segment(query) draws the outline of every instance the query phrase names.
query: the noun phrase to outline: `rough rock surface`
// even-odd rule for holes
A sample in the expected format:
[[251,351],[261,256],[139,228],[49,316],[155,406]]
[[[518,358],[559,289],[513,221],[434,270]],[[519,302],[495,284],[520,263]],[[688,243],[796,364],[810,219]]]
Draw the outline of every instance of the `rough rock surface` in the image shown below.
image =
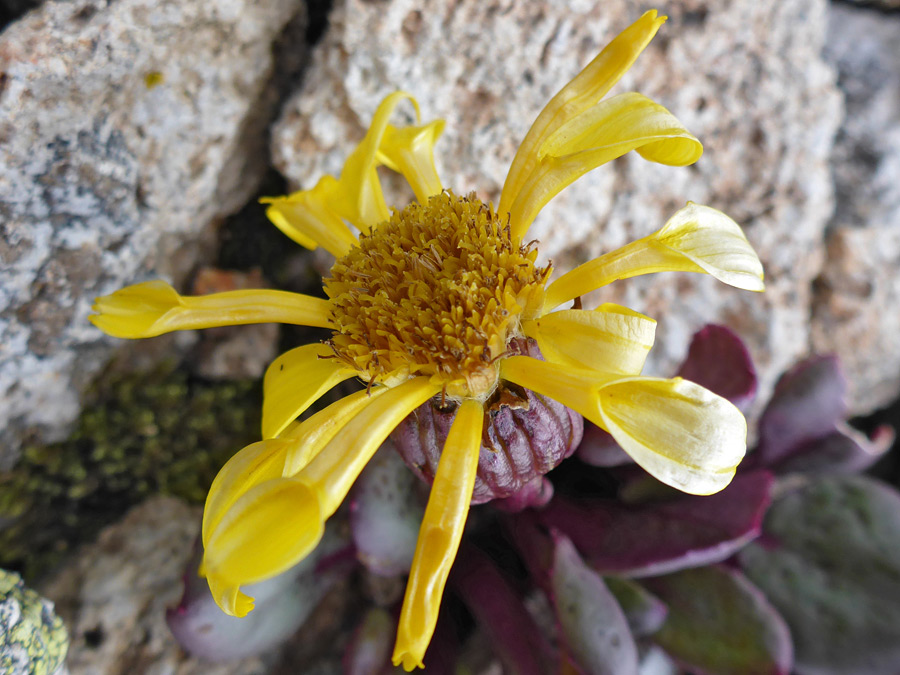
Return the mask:
[[[809,349],[810,288],[823,260],[823,232],[833,207],[833,191],[827,161],[842,107],[833,72],[821,59],[827,8],[825,0],[766,0],[711,3],[701,0],[675,0],[664,8],[670,20],[613,93],[636,89],[669,107],[705,144],[705,155],[692,169],[661,167],[632,155],[591,173],[559,196],[544,211],[530,232],[559,271],[653,231],[689,199],[724,210],[744,226],[766,267],[768,290],[763,296],[736,290],[699,275],[663,275],[616,284],[589,301],[617,301],[661,319],[652,371],[670,373],[683,356],[691,334],[708,320],[728,324],[747,339],[762,376],[762,400],[778,373]],[[379,100],[388,92],[403,88],[418,97],[425,118],[445,117],[448,129],[438,145],[440,171],[446,186],[496,200],[517,144],[544,103],[615,35],[641,14],[632,2],[515,3],[511,0],[447,2],[428,12],[413,0],[336,0],[327,35],[317,47],[302,87],[284,110],[271,142],[276,165],[296,186],[309,187],[322,172],[338,172],[345,156],[361,137]]]
[[[279,69],[302,53],[303,1],[297,0],[82,0],[77,2],[51,0],[0,33],[0,469],[11,465],[25,436],[39,431],[46,440],[61,434],[79,410],[79,392],[107,359],[114,341],[104,339],[86,320],[91,298],[152,275],[180,281],[196,260],[218,219],[238,208],[253,192],[266,166],[264,135],[277,98]],[[277,63],[272,46],[282,39],[290,44]]]
[[70,632],[70,644],[67,662],[71,674],[116,675],[123,673],[146,673],[150,675],[250,675],[268,672],[262,662],[254,658],[223,664],[204,663],[188,656],[176,643],[165,622],[165,608],[177,605],[181,592],[181,579],[199,529],[201,511],[173,498],[155,498],[132,510],[118,523],[104,530],[96,543],[87,548],[40,590],[54,601]]
[[896,397],[900,384],[900,251],[900,14],[886,15],[877,12],[834,4],[830,10],[826,58],[837,67],[840,85],[846,96],[847,116],[838,134],[832,162],[836,187],[837,204],[827,242],[827,258],[816,291],[812,328],[813,346],[817,351],[838,353],[849,375],[856,411],[873,409]]

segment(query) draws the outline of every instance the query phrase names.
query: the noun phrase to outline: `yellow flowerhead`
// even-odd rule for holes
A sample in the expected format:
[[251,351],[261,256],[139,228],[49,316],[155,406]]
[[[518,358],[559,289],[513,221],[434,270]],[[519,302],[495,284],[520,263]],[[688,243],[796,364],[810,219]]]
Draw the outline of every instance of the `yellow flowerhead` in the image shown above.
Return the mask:
[[[326,176],[312,189],[268,200],[268,216],[285,234],[307,248],[323,247],[337,258],[323,287],[328,300],[275,291],[237,291],[200,297],[182,297],[162,281],[138,284],[97,300],[93,323],[114,336],[138,338],[181,329],[273,321],[331,328],[333,336],[324,343],[301,346],[280,356],[268,369],[264,380],[263,440],[242,450],[225,465],[211,488],[203,518],[204,571],[216,602],[229,614],[244,616],[254,604],[239,588],[282,573],[305,557],[318,544],[326,520],[334,513],[377,448],[407,415],[433,397],[442,396],[458,406],[435,476],[418,541],[398,629],[393,662],[409,670],[421,665],[437,619],[441,596],[462,535],[478,467],[486,402],[501,383],[511,383],[563,403],[610,433],[635,461],[659,480],[689,493],[710,494],[727,486],[746,450],[746,422],[731,403],[690,381],[640,376],[656,330],[654,320],[621,306],[604,305],[595,310],[557,308],[615,280],[662,271],[704,272],[738,288],[762,291],[762,266],[738,225],[721,212],[691,202],[654,233],[550,280],[551,269],[537,264],[537,249],[523,241],[535,216],[552,197],[589,170],[633,150],[650,161],[679,166],[696,162],[703,146],[662,106],[635,92],[603,99],[666,20],[650,10],[621,34],[549,102],[529,130],[512,163],[497,207],[444,189],[433,164],[433,148],[444,126],[441,121],[398,128],[388,122],[396,106],[413,97],[399,91],[380,104],[368,133],[347,160],[339,178]],[[379,165],[403,174],[415,192],[416,203],[389,211],[378,180]],[[299,423],[295,419],[335,384],[354,377],[369,385]],[[523,355],[508,346],[526,338],[536,341],[545,360]]]

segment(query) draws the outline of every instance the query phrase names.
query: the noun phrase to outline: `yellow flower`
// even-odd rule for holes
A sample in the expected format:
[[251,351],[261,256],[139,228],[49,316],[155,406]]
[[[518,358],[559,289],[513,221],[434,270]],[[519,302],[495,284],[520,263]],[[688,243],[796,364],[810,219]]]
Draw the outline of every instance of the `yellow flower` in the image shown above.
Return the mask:
[[[618,279],[662,271],[702,272],[742,289],[763,290],[761,263],[738,226],[723,213],[690,202],[655,233],[569,271],[549,284],[551,268],[538,266],[536,248],[522,243],[535,216],[550,199],[586,172],[634,149],[649,161],[680,166],[696,162],[703,147],[666,108],[635,92],[602,99],[666,21],[651,10],[625,30],[549,102],[528,132],[513,161],[497,207],[443,189],[432,160],[443,122],[397,128],[388,123],[395,106],[413,97],[400,91],[383,100],[363,141],[348,158],[339,179],[327,175],[312,189],[268,200],[267,216],[288,236],[307,248],[323,247],[337,258],[323,287],[328,300],[266,289],[183,298],[161,281],[138,284],[97,300],[92,322],[114,336],[137,338],[179,329],[273,321],[331,328],[333,335],[326,343],[301,346],[282,355],[269,367],[264,380],[263,440],[242,450],[223,467],[210,490],[203,518],[204,571],[217,604],[229,614],[244,616],[254,604],[239,588],[284,572],[310,552],[368,460],[396,426],[416,408],[438,394],[459,404],[441,457],[422,524],[398,628],[393,662],[409,670],[421,664],[437,619],[443,589],[462,536],[479,461],[485,401],[505,381],[560,401],[610,433],[635,461],[660,481],[697,495],[713,493],[728,485],[746,449],[746,422],[733,404],[686,380],[644,377],[640,374],[656,333],[653,319],[609,303],[593,311],[556,308]],[[388,210],[378,181],[379,165],[403,174],[418,200],[402,209]],[[369,385],[301,422],[294,421],[327,390],[351,377]],[[511,340],[533,338],[546,360],[506,353]]]

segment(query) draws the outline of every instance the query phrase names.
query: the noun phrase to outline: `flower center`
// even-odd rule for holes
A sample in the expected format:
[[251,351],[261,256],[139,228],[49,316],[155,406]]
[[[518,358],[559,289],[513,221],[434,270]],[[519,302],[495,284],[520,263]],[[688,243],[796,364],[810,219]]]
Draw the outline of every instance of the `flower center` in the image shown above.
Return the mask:
[[508,340],[520,336],[520,321],[535,316],[543,303],[543,290],[551,268],[536,266],[537,249],[512,241],[506,222],[472,194],[463,198],[447,192],[431,197],[425,206],[415,202],[376,227],[331,268],[331,278],[325,280],[325,291],[331,300],[335,332],[329,342],[337,356],[359,371],[364,380],[392,385],[413,376],[426,375],[442,385],[444,394],[454,399],[469,398],[487,399],[498,382],[497,360],[505,353]]

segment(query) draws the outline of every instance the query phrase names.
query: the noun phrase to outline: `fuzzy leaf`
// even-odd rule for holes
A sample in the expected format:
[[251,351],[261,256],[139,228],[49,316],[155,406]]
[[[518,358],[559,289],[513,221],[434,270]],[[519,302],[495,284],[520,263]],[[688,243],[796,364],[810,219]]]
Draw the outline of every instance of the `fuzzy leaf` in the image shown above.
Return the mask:
[[710,325],[706,326],[694,335],[686,358],[676,375],[699,384],[734,403],[738,408],[745,410],[754,399],[758,383],[755,368],[746,346],[734,332],[724,326]]
[[671,500],[631,506],[611,501],[600,501],[576,503],[555,499],[540,515],[545,524],[559,530],[569,536],[591,565],[601,573],[633,577],[657,575],[720,561],[730,556],[759,534],[763,515],[768,504],[772,479],[768,472],[758,471],[738,476],[728,488],[713,496],[681,496]]
[[424,505],[417,491],[417,479],[407,468],[395,450],[391,441],[387,439],[361,474],[352,491],[350,525],[359,560],[373,573],[384,576],[404,575],[409,572],[424,511]]
[[759,421],[759,443],[754,455],[754,462],[766,466],[772,465],[780,461],[794,449],[812,440],[824,437],[832,432],[838,422],[842,421],[846,413],[846,382],[840,370],[837,358],[833,356],[820,356],[805,360],[786,373],[779,379],[774,392]]
[[584,672],[590,675],[638,675],[638,659],[637,648],[622,610],[600,576],[583,562],[571,541],[562,536],[556,536],[551,582],[554,603],[563,638],[571,655]]
[[776,500],[764,522],[764,538],[743,550],[739,559],[749,577],[764,591],[789,624],[796,647],[796,672],[802,675],[896,675],[900,668],[900,494],[873,479],[860,476],[841,476],[810,481]]
[[396,622],[387,611],[381,608],[373,608],[368,611],[353,636],[344,655],[343,664],[343,675],[373,675],[387,670],[390,665],[390,657],[396,630]]
[[608,589],[613,594],[624,613],[632,634],[638,637],[644,637],[655,633],[663,624],[668,613],[666,605],[637,583],[622,578],[608,577],[605,580]]
[[644,581],[646,585],[669,606],[669,617],[653,639],[677,660],[689,666],[696,675],[787,675],[791,670],[792,654],[790,635],[783,620],[767,601],[764,595],[740,573],[721,566],[709,566]]

